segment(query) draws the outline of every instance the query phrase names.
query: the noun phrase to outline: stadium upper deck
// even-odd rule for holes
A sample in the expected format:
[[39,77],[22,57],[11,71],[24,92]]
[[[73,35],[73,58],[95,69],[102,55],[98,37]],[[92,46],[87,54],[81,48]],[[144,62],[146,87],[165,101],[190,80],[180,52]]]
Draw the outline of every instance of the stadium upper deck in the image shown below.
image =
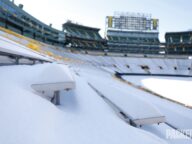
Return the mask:
[[165,37],[166,41],[167,53],[170,54],[184,54],[188,55],[192,54],[192,31],[186,31],[184,32],[172,32],[166,33]]
[[69,21],[64,24],[63,25],[63,30],[65,34],[66,38],[66,44],[71,45],[69,46],[73,48],[88,49],[101,49],[101,50],[105,48],[105,40],[100,36],[99,31],[100,29],[97,28],[93,28],[77,24],[73,23]]
[[108,43],[110,51],[116,51],[132,53],[149,54],[159,54],[160,50],[160,44],[157,33],[142,32],[130,31],[121,31],[113,30],[109,30],[108,29],[107,34]]
[[149,54],[159,54],[160,50],[160,44],[158,36],[159,35],[158,28],[158,19],[153,19],[152,20],[151,15],[144,14],[128,13],[115,13],[115,15],[106,17],[106,36],[108,40],[109,49],[112,51],[116,51],[132,53]]
[[8,0],[0,0],[0,26],[4,27],[18,33],[31,38],[50,44],[55,45],[59,45],[63,46],[64,42],[64,36],[63,32],[60,31],[49,26],[38,20],[23,10],[23,5],[16,6],[14,3]]

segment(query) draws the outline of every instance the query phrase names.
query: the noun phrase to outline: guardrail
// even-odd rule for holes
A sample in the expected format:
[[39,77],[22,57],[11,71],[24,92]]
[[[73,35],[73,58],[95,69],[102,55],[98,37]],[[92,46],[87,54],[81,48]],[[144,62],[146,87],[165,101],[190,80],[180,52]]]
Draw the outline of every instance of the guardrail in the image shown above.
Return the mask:
[[120,78],[120,77],[125,76],[153,76],[168,77],[184,77],[189,78],[187,77],[192,77],[192,75],[188,75],[176,74],[159,74],[145,73],[122,73],[116,72],[115,75],[116,76]]
[[[51,62],[49,61],[48,61],[40,59],[29,57],[24,56],[10,53],[2,52],[0,50],[0,56],[4,56],[14,60],[12,63],[7,63],[5,62],[1,63],[0,61],[0,66],[13,65],[19,65],[23,64],[32,65],[38,63]],[[31,63],[27,62],[29,63],[24,63],[20,62],[21,59],[25,59],[31,61]]]

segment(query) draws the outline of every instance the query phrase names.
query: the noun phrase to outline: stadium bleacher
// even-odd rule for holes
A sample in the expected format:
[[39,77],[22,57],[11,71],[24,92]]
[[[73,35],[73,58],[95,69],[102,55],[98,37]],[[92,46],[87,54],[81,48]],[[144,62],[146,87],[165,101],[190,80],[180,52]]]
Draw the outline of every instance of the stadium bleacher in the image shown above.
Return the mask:
[[105,48],[106,42],[100,35],[99,32],[100,29],[94,28],[89,27],[78,24],[73,23],[70,21],[69,21],[64,24],[63,25],[63,30],[65,33],[66,40],[66,44],[70,44],[70,47],[75,48],[91,50],[103,50]]
[[192,53],[192,31],[187,31],[185,32],[172,32],[166,33],[165,37],[166,41],[166,48],[167,54],[176,55],[191,55]]
[[107,37],[108,41],[109,51],[120,52],[127,53],[131,53],[150,54],[159,54],[160,51],[164,49],[160,49],[160,42],[158,38],[158,33],[144,32],[136,32],[124,31],[108,30],[107,33]]
[[52,27],[45,24],[35,18],[23,10],[23,5],[20,5],[18,6],[14,4],[14,1],[5,0],[1,0],[0,3],[0,26],[13,31],[15,32],[39,41],[53,45],[63,46],[64,44],[64,34],[63,32],[53,28]]

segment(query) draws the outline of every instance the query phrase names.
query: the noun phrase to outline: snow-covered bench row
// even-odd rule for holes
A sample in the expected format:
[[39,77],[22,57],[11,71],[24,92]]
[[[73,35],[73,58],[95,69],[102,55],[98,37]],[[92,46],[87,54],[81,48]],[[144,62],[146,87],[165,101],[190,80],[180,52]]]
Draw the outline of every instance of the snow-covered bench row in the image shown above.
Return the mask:
[[1,42],[0,49],[0,53],[2,53],[2,55],[12,55],[18,58],[23,57],[21,58],[26,58],[39,60],[51,62],[54,60],[44,55],[42,55],[22,45],[10,40],[7,38],[0,36],[0,44]]
[[99,67],[104,68],[111,69],[115,74],[115,72],[124,73],[134,73],[153,74],[163,74],[182,75],[192,75],[192,60],[190,59],[176,59],[156,58],[142,58],[122,57],[117,57],[99,56],[95,56],[80,54],[75,54],[70,53],[66,54],[72,58],[77,59],[83,61],[85,61],[94,65],[101,66]]
[[[90,86],[91,87],[100,95],[121,118],[132,125],[137,126],[148,125],[153,124],[157,124],[165,122],[165,116],[156,108],[148,102],[146,100],[142,99],[139,98],[136,93],[134,95],[133,93],[126,90],[127,87],[121,86],[120,85],[117,81],[112,80],[102,76],[100,77],[91,76],[91,70],[89,73],[85,72],[87,73],[81,72],[80,74],[87,79],[88,82]],[[99,72],[98,75],[102,75]]]

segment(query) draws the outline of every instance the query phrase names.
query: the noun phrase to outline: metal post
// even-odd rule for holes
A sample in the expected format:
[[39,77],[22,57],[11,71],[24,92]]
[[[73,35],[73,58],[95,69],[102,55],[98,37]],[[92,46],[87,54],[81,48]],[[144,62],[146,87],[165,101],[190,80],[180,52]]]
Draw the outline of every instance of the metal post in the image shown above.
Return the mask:
[[55,91],[54,94],[54,96],[52,100],[52,103],[56,105],[60,105],[60,91]]
[[19,57],[16,57],[15,60],[15,62],[18,66],[19,62]]
[[32,60],[33,64],[32,65],[36,64],[36,60]]

